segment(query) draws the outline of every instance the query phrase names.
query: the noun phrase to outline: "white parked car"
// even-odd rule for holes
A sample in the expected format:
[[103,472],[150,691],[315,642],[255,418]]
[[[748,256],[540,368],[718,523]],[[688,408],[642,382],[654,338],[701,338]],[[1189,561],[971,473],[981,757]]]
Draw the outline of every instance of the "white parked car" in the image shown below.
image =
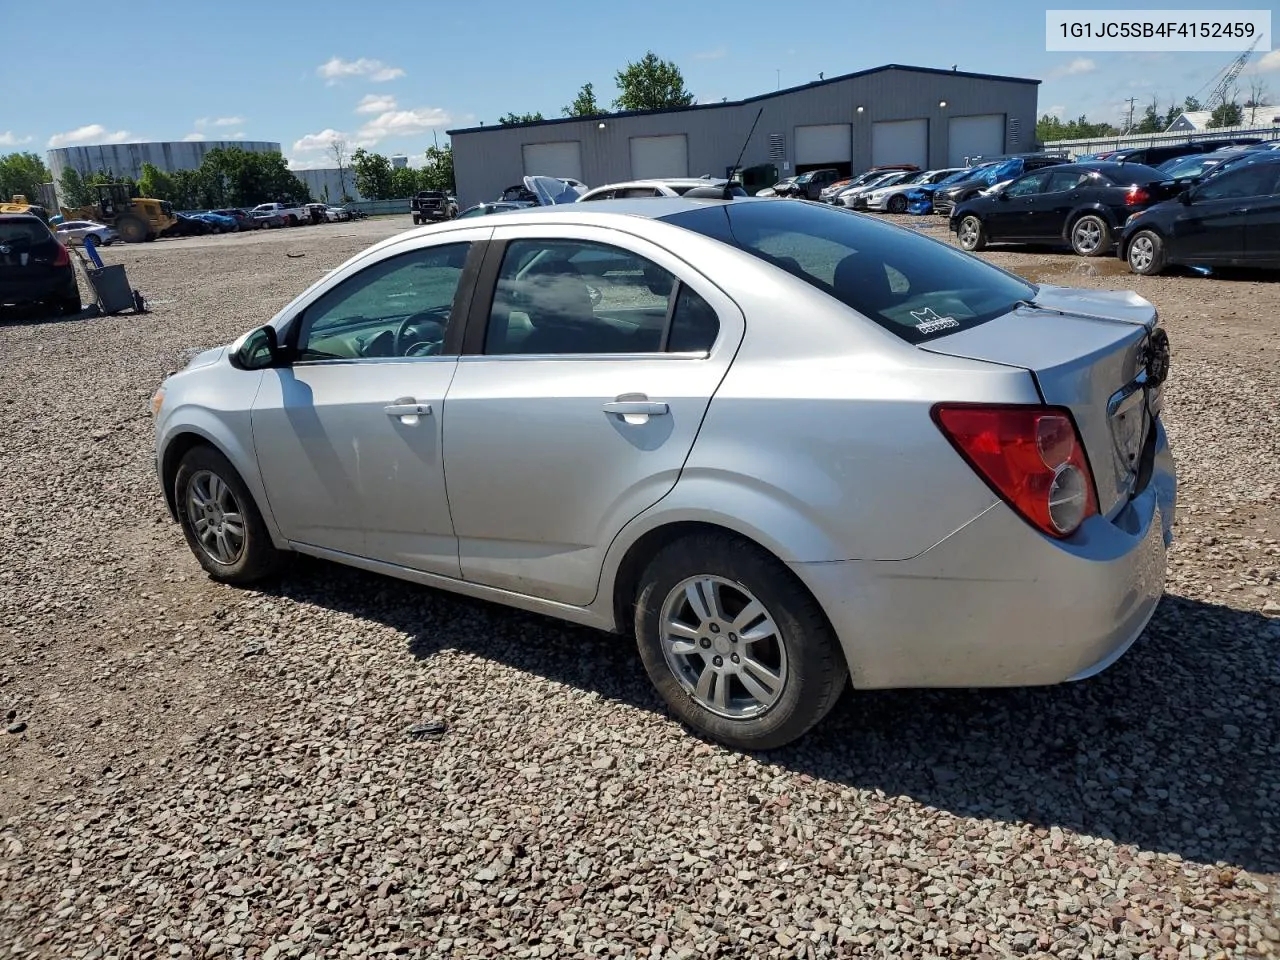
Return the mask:
[[67,221],[56,225],[56,235],[64,244],[73,245],[83,245],[85,237],[90,235],[94,236],[96,243],[104,246],[119,241],[119,237],[114,229],[106,225],[92,221]]
[[324,209],[325,218],[327,222],[334,222],[347,221],[351,219],[351,212],[344,207],[337,207],[326,205]]
[[862,208],[871,211],[885,211],[897,214],[905,213],[908,206],[908,193],[917,186],[938,183],[954,173],[958,172],[958,167],[920,172],[897,182],[879,185],[864,194]]
[[[703,177],[701,178],[669,178],[636,180],[606,185],[589,190],[580,196],[576,202],[581,202],[612,199],[626,199],[681,196],[694,188],[710,186],[722,186],[728,182],[722,178],[717,179]],[[745,189],[740,195],[746,196]]]

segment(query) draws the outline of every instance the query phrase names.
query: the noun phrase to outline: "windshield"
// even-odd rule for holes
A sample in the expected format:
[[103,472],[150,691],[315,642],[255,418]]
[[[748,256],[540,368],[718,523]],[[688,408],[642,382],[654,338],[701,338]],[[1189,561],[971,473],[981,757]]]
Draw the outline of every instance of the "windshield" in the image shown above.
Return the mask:
[[955,172],[939,182],[939,186],[947,185],[969,179],[978,175],[987,169],[986,165],[977,167],[967,168]]
[[22,248],[27,248],[48,238],[48,231],[38,221],[26,220],[2,220],[0,224],[0,244]]
[[1020,301],[1034,299],[1036,287],[942,242],[923,237],[916,232],[826,206],[746,201],[683,212],[664,218],[671,223],[727,243],[795,275],[908,342],[919,343],[982,324],[1007,312]]

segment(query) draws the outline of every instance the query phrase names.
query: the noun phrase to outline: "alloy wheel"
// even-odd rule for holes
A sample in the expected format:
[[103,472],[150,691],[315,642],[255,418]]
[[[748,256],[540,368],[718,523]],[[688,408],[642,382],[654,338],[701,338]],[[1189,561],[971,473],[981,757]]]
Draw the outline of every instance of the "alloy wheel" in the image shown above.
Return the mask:
[[666,661],[681,686],[700,706],[719,716],[739,721],[763,715],[778,701],[788,682],[788,663],[785,644],[777,625],[765,606],[742,584],[717,576],[700,575],[680,581],[667,596],[660,614],[661,643]]
[[221,564],[232,565],[239,559],[245,544],[245,526],[242,509],[230,487],[221,477],[209,470],[199,470],[192,477],[188,487],[186,503],[186,513],[199,545],[211,559]]
[[1086,217],[1076,224],[1073,231],[1073,239],[1078,252],[1085,254],[1095,251],[1099,246],[1102,240],[1102,229],[1098,221]]
[[1147,270],[1150,266],[1154,257],[1154,243],[1149,237],[1141,236],[1134,240],[1129,249],[1129,263],[1136,271],[1141,272]]

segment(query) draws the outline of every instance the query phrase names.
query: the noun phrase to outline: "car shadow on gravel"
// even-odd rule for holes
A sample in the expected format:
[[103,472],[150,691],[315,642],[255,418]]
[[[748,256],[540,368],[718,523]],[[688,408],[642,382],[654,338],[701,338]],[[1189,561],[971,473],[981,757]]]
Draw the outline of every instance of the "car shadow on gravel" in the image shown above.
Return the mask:
[[[804,740],[759,758],[820,779],[915,801],[960,816],[1053,826],[1199,862],[1225,862],[1257,873],[1280,871],[1280,619],[1175,596],[1164,599],[1144,636],[1116,666],[1089,681],[1050,687],[997,690],[908,690],[847,693],[829,717]],[[648,682],[633,643],[615,636],[317,561],[307,560],[276,589],[279,594],[385,624],[406,634],[411,654],[425,661],[442,649],[457,649],[645,710],[666,712]]]

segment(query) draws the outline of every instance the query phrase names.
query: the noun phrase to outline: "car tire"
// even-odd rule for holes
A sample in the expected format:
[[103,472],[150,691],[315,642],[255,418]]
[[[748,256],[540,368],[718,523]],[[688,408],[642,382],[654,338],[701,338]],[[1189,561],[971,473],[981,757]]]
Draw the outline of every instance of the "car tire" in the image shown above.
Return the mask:
[[[287,554],[275,548],[261,515],[246,485],[227,458],[211,446],[197,444],[184,455],[175,474],[174,500],[181,527],[191,550],[210,577],[218,581],[240,585],[255,583],[275,575],[282,567]],[[228,521],[227,516],[240,518],[240,522]],[[202,519],[207,525],[198,528]]]
[[1132,237],[1125,252],[1130,271],[1140,275],[1151,276],[1160,273],[1165,265],[1165,255],[1163,238],[1153,230],[1142,230]]
[[[709,533],[682,538],[659,551],[641,575],[636,600],[634,626],[640,655],[653,685],[677,718],[690,728],[726,746],[749,751],[780,748],[804,735],[828,714],[843,690],[849,674],[838,642],[818,602],[787,567],[754,545],[729,534]],[[694,596],[704,605],[701,616],[695,610]],[[716,597],[713,611],[705,600],[709,593]],[[679,633],[664,625],[679,622]],[[742,615],[751,604],[758,613]],[[746,633],[758,634],[755,640],[745,640]],[[740,637],[733,627],[746,630]]]
[[78,290],[73,294],[67,294],[59,298],[56,302],[56,310],[59,315],[66,317],[78,315],[83,309],[83,305]]
[[905,195],[897,194],[890,197],[887,203],[887,209],[889,213],[898,214],[902,214],[906,212],[908,204]]
[[1108,252],[1112,245],[1109,225],[1102,217],[1092,214],[1086,214],[1073,222],[1070,228],[1069,236],[1071,248],[1076,255],[1084,257],[1098,257]]
[[980,218],[971,214],[963,217],[958,225],[957,232],[958,241],[962,249],[971,252],[977,252],[985,249],[987,241],[985,229]]

